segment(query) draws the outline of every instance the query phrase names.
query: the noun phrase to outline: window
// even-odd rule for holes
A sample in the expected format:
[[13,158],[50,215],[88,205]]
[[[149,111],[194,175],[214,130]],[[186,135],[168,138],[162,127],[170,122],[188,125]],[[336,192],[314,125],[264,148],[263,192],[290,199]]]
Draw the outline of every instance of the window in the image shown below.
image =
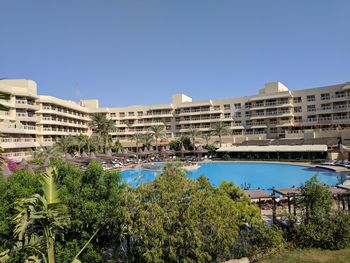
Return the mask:
[[236,118],[240,118],[241,116],[241,112],[236,112],[235,115]]
[[338,98],[346,97],[348,95],[343,91],[338,91],[336,92],[335,93],[335,97]]
[[315,95],[308,95],[307,97],[307,101],[310,102],[315,101]]
[[230,108],[230,104],[225,104],[224,106],[224,110],[230,110],[231,106]]
[[249,109],[250,108],[252,107],[252,104],[250,103],[245,103],[245,108]]
[[120,112],[119,115],[121,117],[125,117],[125,113],[124,112]]
[[308,105],[307,107],[307,111],[310,112],[316,111],[316,106],[314,105]]
[[231,116],[231,114],[230,113],[226,113],[224,114],[225,118],[230,118]]
[[293,100],[294,103],[301,103],[302,102],[302,98],[300,97],[295,97]]
[[332,108],[331,105],[332,104],[321,104],[321,110],[330,110]]
[[322,94],[321,95],[321,100],[329,100],[330,98],[330,94],[328,93],[324,93]]
[[220,110],[220,105],[216,105],[218,106],[214,106],[214,110],[217,111],[215,110]]
[[236,109],[241,109],[241,103],[235,103],[234,106]]
[[138,111],[138,116],[143,116],[143,111]]
[[128,112],[129,117],[130,116],[134,116],[134,112]]
[[294,112],[298,113],[296,112],[302,112],[302,110],[301,106],[297,106],[299,107],[294,107]]

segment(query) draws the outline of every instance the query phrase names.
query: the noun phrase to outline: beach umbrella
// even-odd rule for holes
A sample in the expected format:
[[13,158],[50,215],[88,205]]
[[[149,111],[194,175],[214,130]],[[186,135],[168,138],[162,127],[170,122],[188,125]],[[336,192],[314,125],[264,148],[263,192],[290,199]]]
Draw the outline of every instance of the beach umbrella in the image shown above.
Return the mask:
[[84,152],[82,152],[81,157],[84,158],[89,158],[89,156]]
[[21,163],[20,161],[19,166],[25,166],[29,163],[25,160],[27,159],[22,158]]
[[30,173],[34,173],[34,171],[31,165],[27,165],[26,170],[30,172]]
[[49,158],[46,158],[44,161],[43,166],[49,166],[50,165],[50,161]]
[[91,152],[90,155],[90,159],[96,159],[96,156],[94,152]]
[[8,165],[2,165],[1,169],[2,171],[3,177],[6,179],[10,177],[12,173],[7,166]]

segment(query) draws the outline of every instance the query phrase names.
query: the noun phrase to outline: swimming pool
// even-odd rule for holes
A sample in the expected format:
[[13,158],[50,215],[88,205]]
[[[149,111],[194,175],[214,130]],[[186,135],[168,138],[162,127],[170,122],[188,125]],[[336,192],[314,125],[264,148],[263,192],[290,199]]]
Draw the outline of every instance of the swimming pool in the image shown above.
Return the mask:
[[[228,181],[233,181],[238,187],[253,189],[261,188],[266,189],[274,187],[286,187],[299,186],[314,175],[317,174],[322,183],[329,185],[335,185],[343,182],[345,175],[333,172],[328,170],[296,165],[270,163],[224,162],[214,162],[210,163],[201,163],[199,168],[188,172],[187,176],[190,178],[195,179],[204,174],[214,186],[218,186],[223,180]],[[136,186],[140,183],[143,183],[154,179],[161,171],[146,170],[140,169],[123,170],[121,174],[128,184],[132,186]]]

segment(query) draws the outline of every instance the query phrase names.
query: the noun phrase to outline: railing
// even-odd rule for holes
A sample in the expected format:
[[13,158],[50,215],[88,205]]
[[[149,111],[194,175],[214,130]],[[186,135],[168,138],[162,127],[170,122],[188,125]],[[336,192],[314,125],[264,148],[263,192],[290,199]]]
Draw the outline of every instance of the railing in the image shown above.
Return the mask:
[[35,142],[37,141],[36,138],[0,138],[0,142],[5,143],[10,143],[14,142],[12,143],[25,142]]
[[12,152],[8,153],[2,153],[2,156],[9,158],[14,157],[31,156],[31,153],[29,152]]

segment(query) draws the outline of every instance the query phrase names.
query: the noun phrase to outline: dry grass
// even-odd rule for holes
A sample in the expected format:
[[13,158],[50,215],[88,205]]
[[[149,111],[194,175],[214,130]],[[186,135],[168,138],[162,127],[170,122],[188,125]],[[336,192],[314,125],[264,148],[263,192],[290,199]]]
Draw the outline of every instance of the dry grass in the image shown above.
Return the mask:
[[283,254],[274,257],[268,260],[264,261],[260,263],[329,263],[327,262],[336,263],[350,263],[350,249],[346,249],[335,251],[326,250],[310,249],[306,249],[304,250],[299,250],[287,251]]

